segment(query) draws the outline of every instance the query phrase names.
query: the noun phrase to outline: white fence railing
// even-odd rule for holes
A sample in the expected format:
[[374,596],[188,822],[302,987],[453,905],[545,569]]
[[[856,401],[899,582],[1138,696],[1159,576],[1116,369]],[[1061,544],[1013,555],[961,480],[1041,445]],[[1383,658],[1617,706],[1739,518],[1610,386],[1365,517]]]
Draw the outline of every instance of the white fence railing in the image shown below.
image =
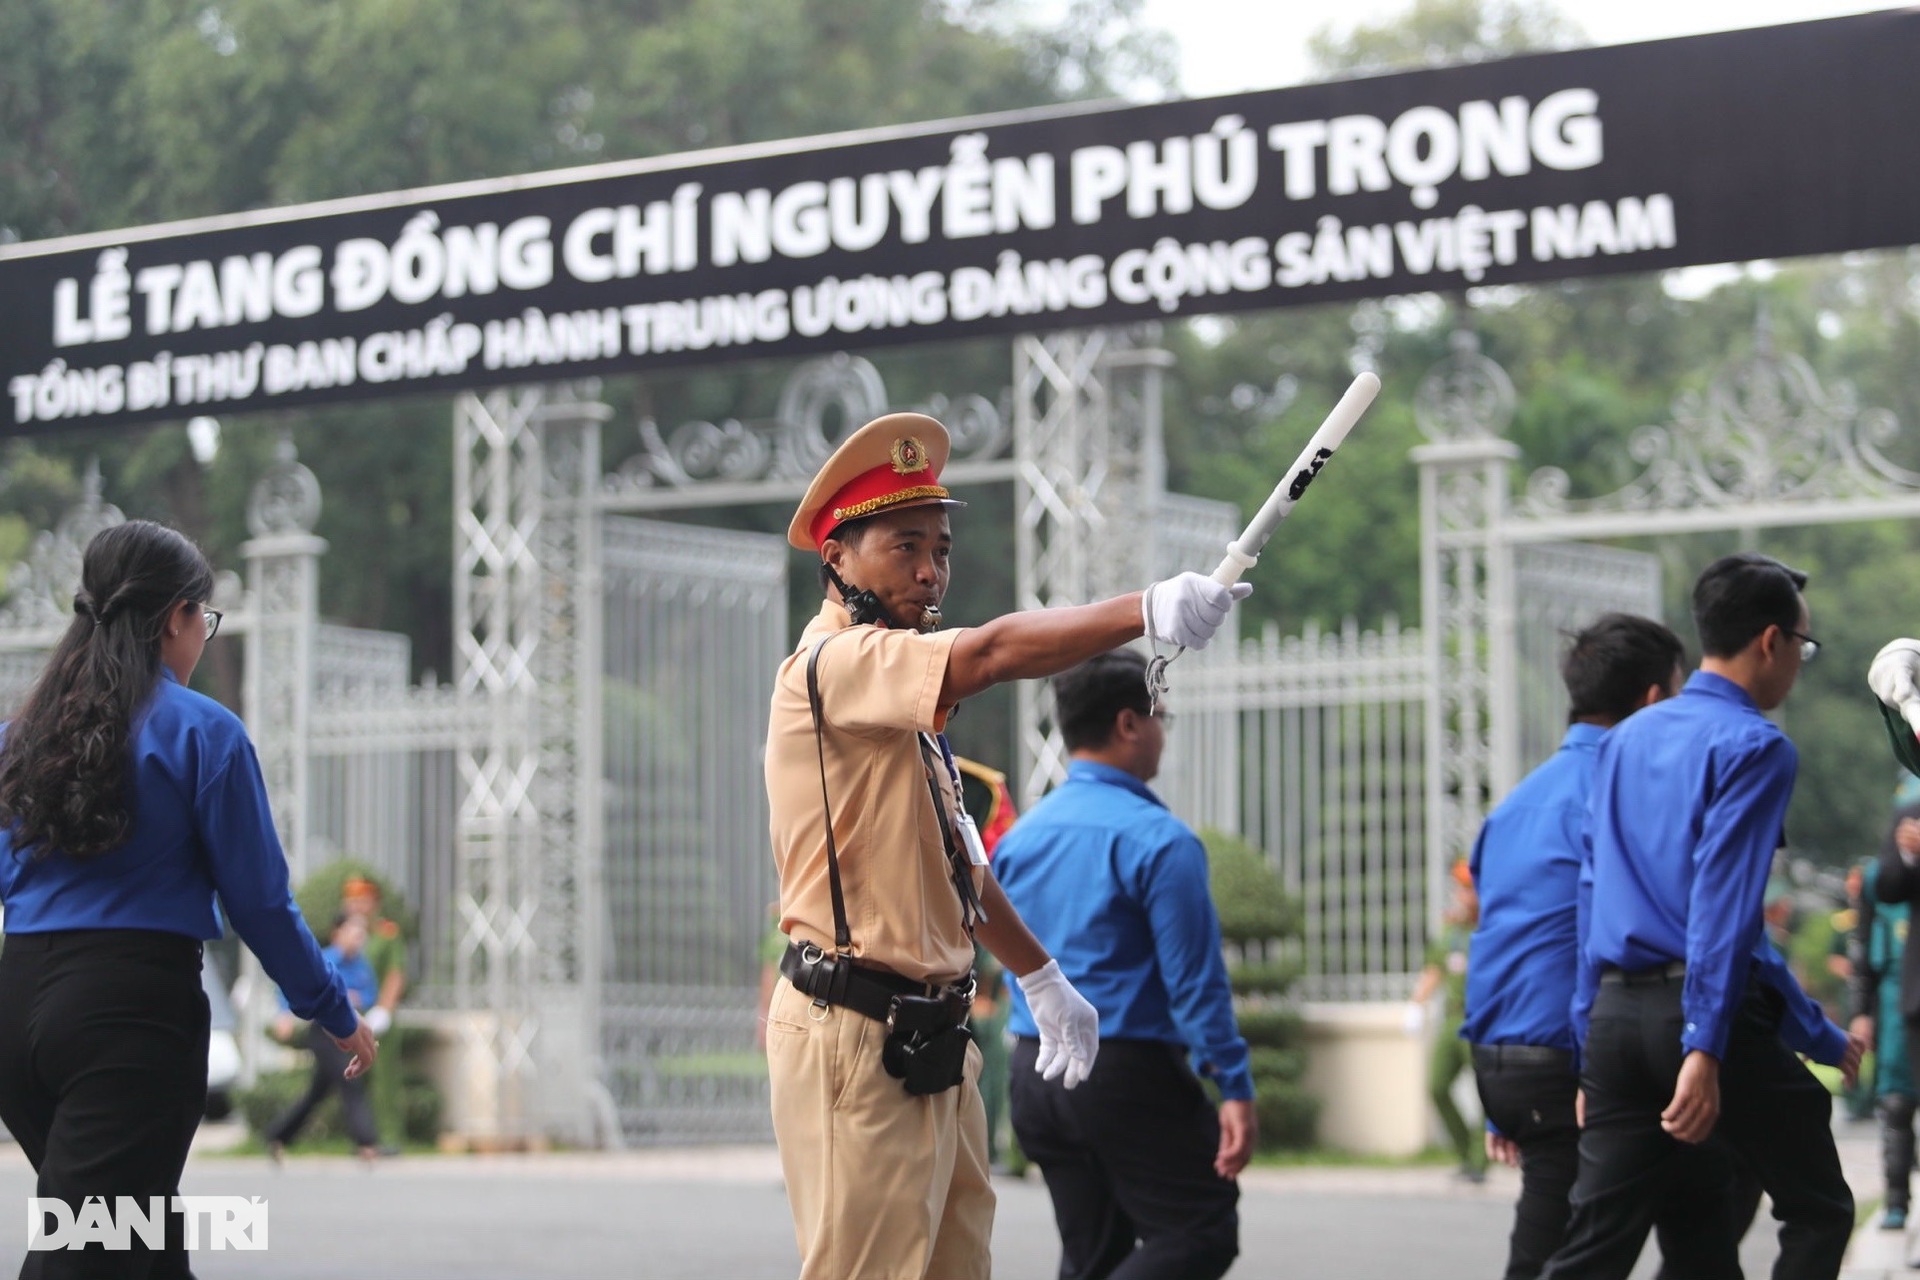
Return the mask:
[[1282,639],[1276,628],[1240,646],[1234,661],[1178,672],[1176,687],[1178,774],[1170,772],[1162,790],[1173,808],[1198,826],[1240,831],[1267,854],[1304,911],[1298,995],[1313,1000],[1402,998],[1419,966],[1424,939],[1425,875],[1424,719],[1430,683],[1420,633],[1390,622],[1380,631],[1363,631],[1351,622],[1337,634],[1311,629]]

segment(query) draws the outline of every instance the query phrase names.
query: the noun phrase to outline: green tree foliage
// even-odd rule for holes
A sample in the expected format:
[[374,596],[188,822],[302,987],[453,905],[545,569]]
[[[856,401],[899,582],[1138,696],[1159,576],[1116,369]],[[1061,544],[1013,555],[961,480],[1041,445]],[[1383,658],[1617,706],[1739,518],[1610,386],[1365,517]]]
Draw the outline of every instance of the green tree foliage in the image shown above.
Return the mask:
[[1312,65],[1323,76],[1367,74],[1504,57],[1517,53],[1572,47],[1586,42],[1582,30],[1551,5],[1520,0],[1414,0],[1407,10],[1370,23],[1359,23],[1343,36],[1331,25],[1311,35],[1307,46]]

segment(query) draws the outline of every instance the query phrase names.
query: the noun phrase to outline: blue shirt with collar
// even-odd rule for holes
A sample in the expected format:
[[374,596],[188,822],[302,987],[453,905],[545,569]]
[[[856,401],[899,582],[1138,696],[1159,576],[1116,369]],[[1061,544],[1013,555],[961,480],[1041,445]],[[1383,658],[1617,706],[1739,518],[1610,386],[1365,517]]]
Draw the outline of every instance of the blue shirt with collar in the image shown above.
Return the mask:
[[1597,748],[1606,730],[1595,724],[1575,723],[1568,728],[1558,751],[1517,785],[1486,819],[1475,842],[1470,865],[1479,898],[1479,921],[1471,942],[1461,1038],[1477,1044],[1540,1046],[1576,1050],[1570,1012],[1577,955],[1577,899],[1589,794]]
[[1589,846],[1583,862],[1579,895],[1581,951],[1572,1009],[1576,1038],[1583,1044],[1600,973],[1607,966],[1633,971],[1684,961],[1682,1049],[1723,1057],[1729,1031],[1749,978],[1775,990],[1785,1003],[1780,1033],[1786,1044],[1830,1065],[1842,1061],[1848,1039],[1808,997],[1765,935],[1761,903],[1775,852],[1784,841],[1784,820],[1797,770],[1797,752],[1785,734],[1764,716],[1743,687],[1702,670],[1691,677],[1680,695],[1640,711],[1605,735],[1598,750],[1589,809]]
[[[337,945],[330,944],[322,949],[322,955],[341,977],[353,1008],[363,1012],[378,1003],[379,981],[375,970],[363,949],[350,957],[345,956]],[[290,1008],[285,992],[280,991],[279,1002],[282,1009]]]
[[[994,850],[993,871],[1010,902],[1059,964],[1064,975],[1099,1012],[1101,1038],[1157,1040],[1188,1047],[1199,1073],[1212,1077],[1228,1101],[1253,1098],[1248,1047],[1237,1031],[1217,915],[1210,895],[1206,851],[1196,835],[1139,779],[1116,767],[1077,758],[1069,763],[1067,780],[1013,825]],[[1016,1036],[1038,1035],[1027,1001],[1015,983],[1009,1027]]]
[[342,980],[322,955],[292,898],[287,863],[275,830],[255,751],[238,717],[211,699],[185,688],[164,666],[153,696],[136,716],[131,742],[133,826],[126,843],[100,856],[75,860],[55,850],[40,858],[14,850],[11,833],[0,828],[0,893],[6,934],[27,934],[76,929],[139,929],[176,933],[203,940],[222,937],[216,894],[236,930],[282,990],[292,1010],[342,1038],[354,1033],[358,1023]]

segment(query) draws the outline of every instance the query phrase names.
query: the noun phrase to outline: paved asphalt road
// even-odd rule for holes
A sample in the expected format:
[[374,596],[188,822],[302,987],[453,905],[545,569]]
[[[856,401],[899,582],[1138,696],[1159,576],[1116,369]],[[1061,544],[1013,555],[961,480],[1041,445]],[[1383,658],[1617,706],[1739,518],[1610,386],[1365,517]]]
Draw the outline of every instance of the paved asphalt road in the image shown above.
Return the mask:
[[[405,1157],[366,1170],[344,1157],[295,1158],[279,1169],[259,1158],[195,1155],[183,1187],[189,1194],[265,1196],[270,1208],[270,1247],[265,1253],[199,1252],[193,1265],[202,1278],[471,1280],[694,1278],[705,1280],[782,1280],[795,1274],[796,1258],[776,1160],[768,1148],[530,1157]],[[1244,1178],[1242,1252],[1233,1280],[1449,1280],[1498,1276],[1518,1178],[1502,1169],[1484,1188],[1457,1184],[1441,1169],[1258,1169]],[[1002,1181],[994,1244],[996,1280],[1051,1280],[1058,1260],[1049,1204],[1039,1181]],[[31,1172],[15,1148],[0,1149],[0,1210],[0,1254],[0,1274],[20,1255]],[[1843,1129],[1843,1149],[1861,1197],[1874,1197],[1869,1126]],[[1743,1251],[1749,1277],[1766,1276],[1774,1253],[1765,1215]],[[1644,1259],[1638,1277],[1652,1275],[1652,1259]]]

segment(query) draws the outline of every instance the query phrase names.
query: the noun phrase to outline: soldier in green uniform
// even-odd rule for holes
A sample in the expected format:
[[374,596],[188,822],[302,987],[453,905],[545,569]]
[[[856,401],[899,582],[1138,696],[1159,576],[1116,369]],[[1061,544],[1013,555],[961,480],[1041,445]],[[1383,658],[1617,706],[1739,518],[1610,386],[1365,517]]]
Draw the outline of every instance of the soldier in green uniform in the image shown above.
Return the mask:
[[1468,1127],[1452,1097],[1453,1082],[1469,1064],[1469,1047],[1459,1034],[1465,1013],[1465,992],[1469,942],[1478,917],[1478,904],[1467,863],[1461,860],[1453,868],[1454,900],[1443,916],[1442,931],[1430,947],[1412,998],[1414,1010],[1421,1011],[1444,982],[1445,1000],[1442,1023],[1436,1032],[1429,1064],[1429,1094],[1460,1162],[1458,1175],[1474,1183],[1484,1182],[1487,1158],[1483,1141]]
[[[379,983],[377,1003],[363,1015],[376,1036],[387,1034],[406,985],[406,942],[399,924],[381,913],[380,887],[371,879],[355,876],[344,882],[341,910],[366,922],[365,954]],[[368,1091],[377,1130],[382,1137],[381,1154],[395,1154],[406,1131],[405,1102],[399,1054],[395,1053],[383,1069],[368,1073]]]

